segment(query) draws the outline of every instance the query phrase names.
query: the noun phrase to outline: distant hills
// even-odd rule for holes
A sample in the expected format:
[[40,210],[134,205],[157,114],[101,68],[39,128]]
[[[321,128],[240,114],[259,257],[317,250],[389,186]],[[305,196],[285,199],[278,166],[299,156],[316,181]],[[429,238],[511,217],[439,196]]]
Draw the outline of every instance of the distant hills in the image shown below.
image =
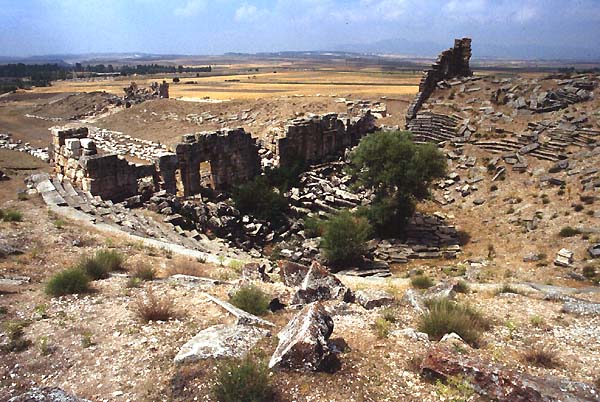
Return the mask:
[[[340,58],[393,56],[402,58],[406,61],[413,59],[433,59],[442,51],[453,46],[453,40],[442,43],[431,41],[416,41],[397,38],[364,43],[352,44],[341,44],[325,50],[289,51],[251,53],[225,53],[221,56],[215,56],[172,54],[157,54],[138,52],[107,53],[67,54],[44,55],[27,57],[14,57],[0,56],[0,64],[15,63],[37,64],[48,63],[69,65],[78,62],[89,64],[112,62],[127,64],[141,64],[152,63],[160,61],[165,62],[186,59],[203,58],[207,59],[223,57],[286,58],[306,58],[325,59]],[[536,61],[600,62],[600,48],[595,48],[579,46],[553,46],[529,44],[513,45],[500,45],[483,43],[473,40],[473,60],[511,60]]]

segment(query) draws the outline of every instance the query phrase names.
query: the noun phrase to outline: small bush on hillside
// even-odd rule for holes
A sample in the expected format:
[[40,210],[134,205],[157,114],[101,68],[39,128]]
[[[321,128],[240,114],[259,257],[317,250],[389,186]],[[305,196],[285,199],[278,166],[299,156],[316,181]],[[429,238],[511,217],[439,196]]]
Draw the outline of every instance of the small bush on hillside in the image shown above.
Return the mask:
[[559,235],[561,237],[572,237],[577,235],[581,233],[578,229],[569,226],[565,226],[567,227],[564,227],[560,230]]
[[317,217],[307,217],[304,221],[304,232],[306,237],[310,238],[317,237],[321,237],[325,230],[325,225],[326,221]]
[[142,281],[151,281],[155,279],[156,277],[156,271],[151,267],[147,265],[143,264],[138,264],[135,268],[131,273],[133,278],[135,278]]
[[328,220],[325,225],[321,246],[330,265],[334,267],[341,267],[350,265],[361,261],[366,251],[366,243],[373,229],[366,218],[352,215],[349,211],[342,211]]
[[275,392],[269,376],[269,371],[265,363],[260,362],[256,362],[249,357],[243,359],[224,363],[218,368],[215,384],[212,389],[213,398],[220,402],[263,402],[275,400]]
[[271,298],[259,288],[253,285],[240,288],[230,299],[230,302],[235,306],[253,315],[263,315],[267,313]]
[[482,332],[489,328],[489,324],[481,314],[467,306],[443,298],[441,299],[431,299],[426,302],[429,311],[422,316],[419,325],[419,331],[427,333],[433,340],[439,340],[446,334],[455,333],[461,337],[464,341],[473,346],[478,346]]
[[257,176],[251,181],[237,187],[233,192],[232,197],[236,207],[241,213],[251,215],[257,218],[266,220],[276,225],[281,224],[284,218],[284,214],[288,208],[288,200],[284,195],[277,191],[269,184],[267,179],[263,176]]
[[171,276],[179,274],[183,275],[196,276],[206,276],[205,267],[200,262],[186,258],[176,258],[169,266],[166,271],[167,275]]
[[161,298],[157,297],[151,289],[149,289],[146,294],[146,298],[141,298],[136,301],[134,306],[134,310],[138,318],[143,322],[158,321],[167,321],[175,315],[174,308],[172,300],[166,297]]
[[7,210],[0,210],[0,220],[7,222],[20,222],[23,220],[23,216],[21,212],[14,210],[9,209]]
[[455,286],[454,289],[457,293],[461,293],[465,294],[469,292],[469,286],[466,281],[460,280],[462,281],[458,281]]
[[9,341],[1,345],[1,350],[5,352],[20,352],[26,349],[31,345],[31,341],[27,340],[24,336],[24,332],[23,330],[29,323],[25,321],[19,320],[14,321],[5,321],[3,324],[3,330],[8,340]]
[[414,288],[421,289],[426,289],[433,286],[434,284],[433,280],[427,276],[425,275],[418,275],[411,278],[411,284]]
[[588,265],[584,267],[582,272],[584,277],[585,277],[589,279],[594,278],[596,274],[596,270],[594,266],[590,265]]
[[528,363],[539,367],[548,368],[555,368],[560,366],[560,361],[559,361],[557,352],[554,349],[544,345],[535,345],[530,347],[524,351],[522,357],[524,361]]
[[89,291],[89,285],[90,279],[84,270],[78,267],[74,267],[60,272],[52,276],[46,285],[45,290],[46,293],[51,296],[59,296],[82,293]]
[[123,255],[116,251],[110,250],[98,250],[93,258],[109,272],[116,271],[120,271],[124,270],[124,259]]
[[84,258],[79,262],[77,266],[86,273],[91,280],[97,280],[104,279],[108,278],[109,274],[108,269],[97,260],[93,258]]

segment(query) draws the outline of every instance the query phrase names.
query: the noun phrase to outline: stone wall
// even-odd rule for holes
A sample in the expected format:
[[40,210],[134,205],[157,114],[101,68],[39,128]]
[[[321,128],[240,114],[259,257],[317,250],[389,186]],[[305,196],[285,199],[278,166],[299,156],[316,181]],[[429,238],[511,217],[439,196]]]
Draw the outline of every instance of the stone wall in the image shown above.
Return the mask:
[[53,138],[52,149],[52,156],[54,163],[54,168],[59,180],[67,179],[83,190],[109,200],[120,200],[138,194],[138,179],[146,177],[153,178],[155,170],[153,165],[144,165],[132,164],[114,154],[102,155],[98,154],[95,143],[92,139],[87,138],[88,132],[87,127],[55,127],[51,128]]
[[309,163],[319,163],[329,156],[334,155],[355,144],[365,135],[375,130],[375,119],[368,110],[364,116],[343,120],[339,118],[337,114],[328,114],[321,116],[313,116],[306,118],[292,120],[285,128],[285,136],[277,140],[276,151],[279,157],[279,165],[284,168],[300,160]]
[[419,91],[409,106],[406,117],[406,121],[407,125],[417,114],[423,104],[433,92],[440,81],[456,77],[471,76],[472,72],[469,66],[471,54],[471,38],[463,38],[461,39],[455,39],[454,47],[442,52],[438,57],[437,61],[432,65],[431,69],[425,70],[419,86]]
[[[225,130],[184,135],[183,142],[176,146],[177,168],[179,172],[185,196],[199,193],[202,187],[210,187],[216,190],[229,190],[235,185],[249,180],[260,173],[260,162],[256,140],[241,128],[233,130]],[[172,177],[172,159],[163,159],[161,171],[166,172]],[[208,176],[203,179],[200,172],[202,163],[209,165]]]

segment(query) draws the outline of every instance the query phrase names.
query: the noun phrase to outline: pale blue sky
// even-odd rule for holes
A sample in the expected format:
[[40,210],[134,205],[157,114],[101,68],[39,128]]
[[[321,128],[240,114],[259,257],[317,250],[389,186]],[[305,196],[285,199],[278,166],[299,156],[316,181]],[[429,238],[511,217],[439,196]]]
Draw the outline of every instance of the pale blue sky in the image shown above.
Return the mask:
[[[220,54],[226,52],[250,52],[292,50],[338,50],[344,45],[366,44],[393,39],[405,39],[413,44],[409,53],[432,53],[427,46],[414,45],[415,41],[450,46],[454,37],[473,36],[475,45],[498,46],[505,50],[517,45],[522,53],[534,46],[553,56],[572,53],[584,57],[600,54],[600,0],[273,0],[15,0],[0,0],[0,56],[19,56],[68,53],[113,52],[175,53],[180,54]],[[394,50],[403,48],[402,43],[392,41]],[[390,50],[388,42],[382,49]]]

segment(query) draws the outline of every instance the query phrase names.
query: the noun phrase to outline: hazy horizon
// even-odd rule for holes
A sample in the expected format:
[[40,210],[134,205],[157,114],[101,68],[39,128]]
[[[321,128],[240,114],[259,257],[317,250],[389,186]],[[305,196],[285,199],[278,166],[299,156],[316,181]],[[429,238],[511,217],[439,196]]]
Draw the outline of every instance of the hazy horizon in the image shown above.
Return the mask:
[[24,0],[19,2],[0,0],[0,13],[3,23],[0,27],[0,56],[21,57],[64,54],[126,53],[205,55],[291,51],[345,51],[430,56],[452,45],[453,37],[473,37],[474,57],[573,59],[600,59],[600,2],[591,0],[497,0],[438,0],[434,1],[400,0],[266,0],[254,1],[232,0],[176,0],[167,2],[158,0],[55,0]]

